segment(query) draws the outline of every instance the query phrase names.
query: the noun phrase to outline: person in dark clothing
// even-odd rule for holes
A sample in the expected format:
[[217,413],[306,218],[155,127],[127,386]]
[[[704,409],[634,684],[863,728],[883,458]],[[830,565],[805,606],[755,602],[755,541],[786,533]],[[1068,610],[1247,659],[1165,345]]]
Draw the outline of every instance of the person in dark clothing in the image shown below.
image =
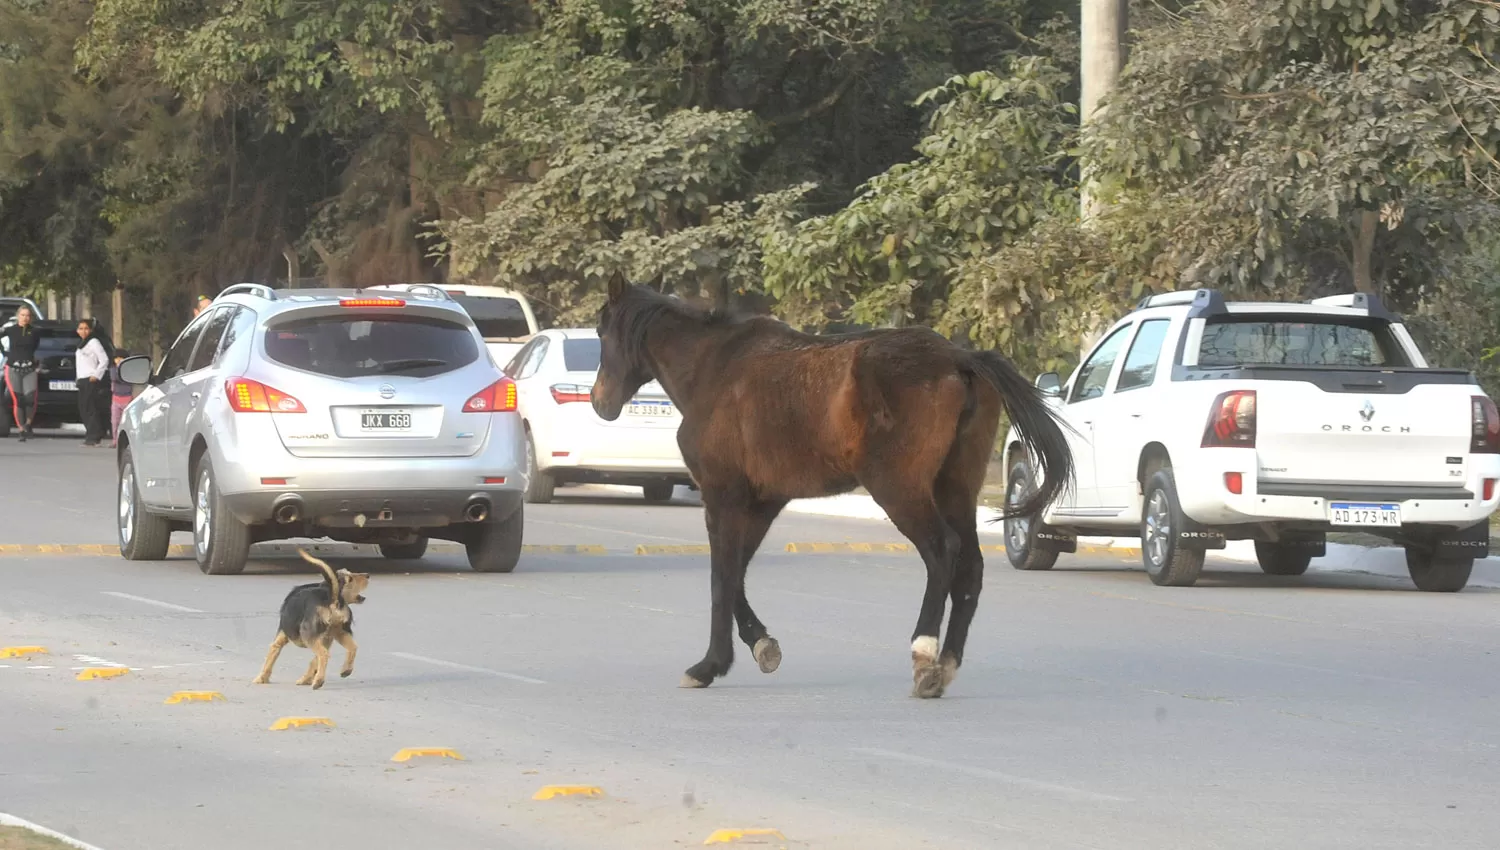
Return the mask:
[[0,347],[5,353],[4,381],[11,400],[11,421],[20,430],[19,439],[23,442],[33,435],[32,428],[37,408],[38,366],[36,356],[41,336],[33,324],[34,316],[30,307],[22,305],[16,313],[16,322],[0,333]]
[[82,342],[75,354],[75,362],[79,401],[80,417],[85,428],[85,446],[98,446],[108,429],[110,384],[108,380],[109,357],[101,341],[95,336],[93,319],[83,319],[78,322],[77,333]]

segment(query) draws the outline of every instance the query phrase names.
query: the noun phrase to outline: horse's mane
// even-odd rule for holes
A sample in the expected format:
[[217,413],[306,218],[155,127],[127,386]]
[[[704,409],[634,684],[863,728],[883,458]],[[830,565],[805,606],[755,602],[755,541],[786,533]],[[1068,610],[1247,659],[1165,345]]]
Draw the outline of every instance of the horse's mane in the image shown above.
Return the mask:
[[633,364],[643,364],[647,333],[662,316],[673,315],[704,326],[718,326],[738,324],[755,316],[728,310],[710,309],[693,305],[674,296],[668,296],[644,287],[634,287],[622,298],[610,306],[609,330],[617,334],[624,353]]

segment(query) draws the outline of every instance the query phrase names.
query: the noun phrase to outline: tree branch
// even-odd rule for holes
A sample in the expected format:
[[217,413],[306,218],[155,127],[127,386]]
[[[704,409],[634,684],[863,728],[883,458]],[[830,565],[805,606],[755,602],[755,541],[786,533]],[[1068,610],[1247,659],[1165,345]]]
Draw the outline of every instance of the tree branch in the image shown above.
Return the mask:
[[775,128],[803,122],[834,107],[848,91],[857,79],[857,72],[851,72],[831,91],[821,99],[801,109],[768,120],[769,127]]

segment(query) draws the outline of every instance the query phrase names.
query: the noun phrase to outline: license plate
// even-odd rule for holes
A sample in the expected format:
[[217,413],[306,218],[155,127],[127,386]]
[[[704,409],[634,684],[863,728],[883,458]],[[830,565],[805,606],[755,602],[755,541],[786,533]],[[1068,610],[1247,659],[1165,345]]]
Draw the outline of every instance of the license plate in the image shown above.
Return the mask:
[[412,417],[410,411],[382,411],[362,411],[360,415],[360,430],[365,431],[401,431],[410,430],[412,426]]
[[672,416],[673,407],[670,401],[632,401],[627,406],[627,413],[636,416],[659,417]]
[[1400,508],[1398,504],[1386,503],[1352,503],[1334,502],[1329,504],[1329,520],[1332,525],[1353,526],[1401,527]]
[[75,382],[66,380],[51,380],[48,385],[50,390],[55,391],[77,391],[77,386]]

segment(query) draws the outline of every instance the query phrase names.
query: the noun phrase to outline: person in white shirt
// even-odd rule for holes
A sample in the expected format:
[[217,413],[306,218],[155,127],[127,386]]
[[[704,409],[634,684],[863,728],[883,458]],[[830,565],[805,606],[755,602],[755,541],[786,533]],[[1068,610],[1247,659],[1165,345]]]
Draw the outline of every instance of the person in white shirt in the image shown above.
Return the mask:
[[85,428],[85,446],[99,446],[107,429],[109,383],[103,379],[108,373],[109,361],[108,354],[100,339],[95,336],[93,321],[89,319],[81,319],[77,326],[77,334],[83,342],[75,353],[75,364],[79,397],[79,407],[80,417]]

